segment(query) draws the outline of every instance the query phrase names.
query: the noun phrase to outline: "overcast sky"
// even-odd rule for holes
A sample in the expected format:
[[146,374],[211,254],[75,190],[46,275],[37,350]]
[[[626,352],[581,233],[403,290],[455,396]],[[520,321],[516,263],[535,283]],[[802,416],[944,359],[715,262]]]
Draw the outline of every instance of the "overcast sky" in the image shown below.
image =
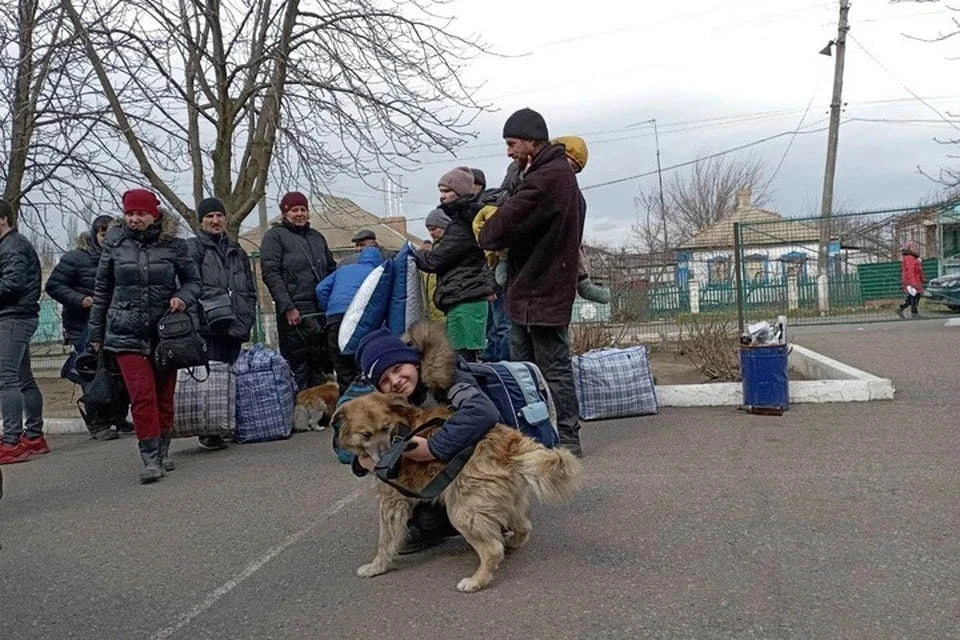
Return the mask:
[[[436,180],[444,171],[461,163],[484,169],[490,182],[500,181],[507,163],[501,132],[503,120],[516,109],[528,106],[544,114],[551,135],[582,134],[589,146],[589,164],[579,179],[588,203],[586,239],[614,246],[633,243],[628,230],[639,214],[633,201],[638,191],[656,186],[656,175],[605,186],[594,185],[656,171],[656,151],[650,119],[657,119],[663,168],[796,129],[809,133],[786,135],[751,148],[777,170],[768,207],[787,216],[815,215],[819,210],[834,59],[817,53],[835,35],[840,2],[727,0],[690,0],[658,3],[605,0],[571,3],[518,2],[514,0],[454,0],[446,9],[457,18],[453,28],[461,34],[477,34],[494,50],[510,57],[489,56],[470,62],[467,82],[483,85],[477,96],[496,110],[477,119],[477,138],[451,156],[423,157],[421,170],[401,176],[406,192],[401,206],[413,233],[422,233],[422,219],[437,201]],[[960,38],[935,44],[912,41],[903,34],[931,38],[950,30],[954,16],[944,2],[895,2],[863,0],[851,4],[843,95],[845,124],[841,125],[834,203],[847,211],[911,205],[936,194],[937,185],[918,173],[917,166],[934,173],[946,162],[949,149],[933,140],[960,136],[960,62],[945,59],[960,54]],[[343,180],[331,188],[379,216],[385,213],[383,194]]]

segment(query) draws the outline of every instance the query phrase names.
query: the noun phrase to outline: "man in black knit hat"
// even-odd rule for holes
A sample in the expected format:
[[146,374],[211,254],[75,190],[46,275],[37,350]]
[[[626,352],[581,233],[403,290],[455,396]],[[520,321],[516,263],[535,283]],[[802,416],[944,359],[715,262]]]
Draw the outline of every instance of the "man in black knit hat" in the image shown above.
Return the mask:
[[[199,301],[199,332],[207,343],[209,360],[233,364],[239,356],[243,343],[248,340],[256,320],[257,306],[257,293],[248,254],[226,231],[227,216],[223,202],[212,196],[198,202],[197,215],[200,220],[200,228],[195,237],[187,240],[190,255],[200,270],[202,291]],[[207,436],[198,438],[202,447],[212,450],[222,449],[226,446],[222,436]]]
[[582,456],[579,432],[579,409],[575,393],[568,338],[568,331],[576,290],[579,252],[586,206],[562,145],[550,145],[546,122],[538,112],[526,108],[513,113],[502,128],[508,154],[519,166],[519,180],[493,217],[488,218],[479,235],[479,245],[488,250],[510,249],[510,255],[504,308],[511,321],[511,359],[534,362],[544,374],[556,405],[561,445]]

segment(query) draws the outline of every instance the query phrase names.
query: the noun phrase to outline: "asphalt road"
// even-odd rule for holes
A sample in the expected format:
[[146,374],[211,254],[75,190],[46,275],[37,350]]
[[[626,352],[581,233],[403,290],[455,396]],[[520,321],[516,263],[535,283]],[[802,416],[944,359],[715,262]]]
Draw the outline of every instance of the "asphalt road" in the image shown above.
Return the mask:
[[372,580],[355,577],[355,568],[371,559],[376,539],[376,509],[370,480],[358,480],[333,458],[327,432],[297,435],[288,441],[201,452],[192,440],[174,443],[179,468],[154,486],[138,484],[136,444],[129,438],[101,444],[81,436],[50,436],[51,455],[3,468],[6,491],[0,509],[0,639],[115,639],[484,638],[960,638],[960,424],[960,330],[932,322],[903,322],[846,329],[808,328],[796,332],[798,343],[895,381],[898,391],[893,402],[793,406],[783,417],[752,416],[731,408],[666,409],[658,416],[589,423],[584,426],[586,487],[571,504],[537,508],[529,546],[509,555],[492,587],[475,594],[460,594],[454,584],[475,569],[475,555],[460,539],[400,561],[396,570]]

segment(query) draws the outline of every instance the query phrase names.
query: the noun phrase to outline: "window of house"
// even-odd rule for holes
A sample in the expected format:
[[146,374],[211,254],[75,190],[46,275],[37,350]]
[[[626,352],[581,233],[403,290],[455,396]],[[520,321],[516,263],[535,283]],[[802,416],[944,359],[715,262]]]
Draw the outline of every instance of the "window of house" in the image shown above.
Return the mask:
[[731,261],[725,257],[720,257],[707,260],[708,268],[708,283],[713,284],[728,283],[732,281],[731,272]]
[[744,265],[744,277],[750,282],[764,281],[768,279],[767,267],[768,261],[766,255],[757,254],[745,256]]
[[806,264],[807,260],[807,256],[799,252],[791,252],[780,258],[782,265],[782,270],[784,278],[796,277],[802,280],[807,277],[807,269]]

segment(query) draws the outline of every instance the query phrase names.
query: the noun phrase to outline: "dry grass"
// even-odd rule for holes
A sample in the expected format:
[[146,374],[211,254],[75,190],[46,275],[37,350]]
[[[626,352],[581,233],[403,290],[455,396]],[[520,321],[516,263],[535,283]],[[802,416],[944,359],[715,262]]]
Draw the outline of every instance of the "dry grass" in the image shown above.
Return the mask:
[[679,353],[686,356],[702,373],[712,380],[721,381],[741,381],[738,330],[736,323],[726,319],[706,318],[704,319],[686,320],[679,323],[680,335],[677,343]]
[[604,324],[575,324],[570,326],[570,345],[571,355],[580,355],[590,350],[617,346],[623,343],[626,333],[626,328],[622,325],[617,328]]

